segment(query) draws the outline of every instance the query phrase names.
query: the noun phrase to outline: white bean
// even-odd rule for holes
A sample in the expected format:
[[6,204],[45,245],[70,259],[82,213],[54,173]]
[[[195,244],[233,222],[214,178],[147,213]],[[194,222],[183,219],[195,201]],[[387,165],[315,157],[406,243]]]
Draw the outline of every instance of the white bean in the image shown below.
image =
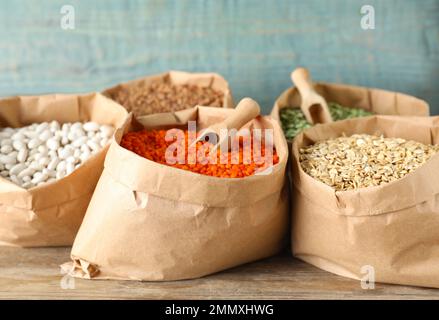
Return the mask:
[[78,138],[84,136],[86,136],[87,135],[85,131],[84,132],[83,128],[79,128],[79,129],[74,130],[75,134]]
[[32,149],[37,147],[43,143],[43,141],[37,138],[35,138],[31,139],[28,143],[28,145],[27,145],[29,149]]
[[32,182],[28,181],[27,181],[23,183],[22,186],[22,187],[26,189],[29,189],[35,186],[34,185]]
[[38,164],[42,165],[43,166],[47,166],[49,164],[50,160],[48,157],[43,157],[38,160]]
[[71,163],[75,164],[77,161],[77,159],[73,156],[69,156],[66,160],[67,164]]
[[82,130],[82,125],[84,125],[80,122],[76,122],[71,125],[71,130],[75,130],[73,131],[80,129]]
[[1,153],[6,154],[10,153],[13,149],[11,145],[8,145],[7,144],[3,145],[0,149]]
[[86,143],[88,139],[87,136],[82,136],[80,137],[79,137],[72,142],[72,145],[75,147],[80,147]]
[[32,139],[36,137],[37,137],[38,133],[37,133],[33,131],[24,131],[23,133],[26,138]]
[[72,125],[68,123],[64,123],[61,128],[62,131],[64,132],[68,132],[70,130],[71,126]]
[[70,141],[74,141],[77,137],[74,131],[69,131],[69,133],[67,135],[68,140]]
[[49,127],[50,125],[50,128],[57,130],[60,130],[60,126],[59,122],[58,122],[54,120],[50,123]]
[[28,156],[28,150],[24,148],[20,150],[17,155],[17,161],[21,163],[25,162]]
[[15,164],[17,162],[16,157],[17,156],[5,155],[1,155],[0,158],[0,162],[3,164]]
[[32,180],[30,181],[34,184],[38,184],[47,180],[49,176],[48,175],[48,174],[40,172],[36,172],[34,175]]
[[10,175],[17,175],[26,168],[26,165],[24,163],[20,163],[15,165],[9,170]]
[[44,154],[44,155],[48,153],[48,149],[47,146],[43,145],[39,145],[37,149],[40,154]]
[[93,121],[85,122],[65,123],[61,125],[56,121],[31,124],[21,128],[4,128],[0,130],[0,175],[22,187],[27,189],[60,179],[71,173],[89,159],[91,155],[98,152],[107,145],[114,131],[114,127],[107,125],[100,125]]
[[47,166],[48,169],[51,170],[55,170],[59,162],[59,159],[56,157],[55,157],[51,159]]
[[37,160],[34,160],[29,166],[29,168],[31,168],[35,170],[36,171],[41,171],[44,167],[44,166],[39,164]]
[[68,175],[72,173],[74,171],[75,167],[74,163],[68,162],[66,168],[66,174]]
[[56,138],[52,138],[47,141],[47,147],[51,150],[57,150],[60,146],[59,142]]
[[22,178],[26,176],[30,176],[34,174],[35,171],[36,170],[30,167],[29,167],[25,169],[18,174],[18,177]]
[[42,122],[44,123],[41,123],[37,126],[35,131],[38,133],[42,133],[43,131],[47,131],[49,128],[49,124],[46,122]]
[[17,132],[11,136],[12,140],[15,141],[20,141],[25,139],[25,138],[24,134],[20,131]]
[[46,168],[44,169],[43,169],[42,173],[49,175],[47,176],[50,177],[55,177],[56,172],[54,170],[50,170]]
[[87,122],[83,124],[83,129],[88,132],[91,131],[98,131],[100,127],[99,124],[98,124],[95,122],[89,121],[91,122]]
[[81,154],[81,150],[78,148],[77,147],[74,151],[73,155],[75,158],[79,158]]
[[85,151],[90,152],[90,150],[87,144],[83,144],[80,149],[81,149],[82,152],[87,152]]
[[37,161],[44,157],[45,155],[40,153],[36,153],[33,157],[33,159]]
[[68,138],[69,137],[62,137],[61,142],[62,145],[66,145],[70,142]]
[[90,148],[91,150],[95,151],[99,149],[100,149],[100,145],[94,141],[93,140],[89,140],[87,143],[87,144]]
[[25,139],[19,139],[21,140],[16,139],[18,140],[14,140],[12,144],[13,148],[18,151],[26,147],[25,143],[22,141]]
[[56,179],[60,179],[66,176],[66,172],[64,171],[58,171],[57,169],[56,175]]
[[12,174],[9,178],[11,181],[18,185],[21,185],[21,181],[17,176],[13,175]]
[[47,129],[40,133],[40,136],[39,134],[38,138],[43,141],[47,141],[49,139],[53,136],[51,131],[48,129]]
[[66,167],[66,162],[64,161],[60,161],[57,166],[56,169],[56,171],[60,172],[65,171]]
[[58,154],[61,159],[66,159],[72,155],[73,153],[73,152],[72,148],[68,148],[67,145],[65,148],[59,149]]
[[54,150],[50,150],[48,153],[49,157],[52,158],[57,158],[58,156],[56,151]]
[[4,139],[0,141],[0,145],[2,146],[7,145],[12,146],[12,139]]

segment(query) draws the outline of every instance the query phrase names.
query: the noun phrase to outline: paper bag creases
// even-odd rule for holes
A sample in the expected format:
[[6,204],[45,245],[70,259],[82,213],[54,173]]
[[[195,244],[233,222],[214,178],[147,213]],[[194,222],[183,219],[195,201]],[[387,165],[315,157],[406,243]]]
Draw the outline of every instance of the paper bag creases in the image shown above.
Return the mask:
[[435,155],[422,166],[401,179],[379,186],[346,191],[336,191],[332,188],[306,174],[302,169],[299,162],[299,149],[319,141],[359,133],[401,138],[418,141],[427,144],[439,144],[439,117],[372,116],[315,126],[298,135],[292,145],[292,169],[294,199],[292,203],[292,248],[294,256],[325,270],[344,276],[359,279],[364,276],[363,266],[369,266],[374,269],[375,280],[379,282],[434,287],[439,287],[439,233],[439,178],[439,154]]
[[[26,190],[4,178],[0,178],[0,245],[20,246],[25,247],[71,245],[84,215],[92,194],[103,168],[105,154],[108,148],[104,148],[88,160],[71,174],[59,180]],[[19,127],[41,122],[56,120],[60,123],[82,121],[80,122],[92,121],[117,127],[123,124],[128,114],[121,106],[99,94],[90,94],[81,96],[73,95],[56,95],[17,97],[7,98],[0,101],[0,126],[5,127]]]
[[[284,247],[286,232],[288,228],[287,197],[283,187],[288,152],[286,142],[277,123],[269,118],[261,118],[253,121],[250,126],[274,129],[274,143],[280,159],[270,174],[236,179],[224,179],[206,176],[155,163],[124,149],[118,144],[124,132],[138,128],[139,124],[131,119],[119,130],[107,156],[103,173],[99,181],[84,220],[72,249],[72,262],[64,265],[75,276],[108,279],[155,280],[171,280],[195,278],[275,254]],[[202,107],[198,107],[175,113],[146,116],[138,121],[148,128],[154,127],[151,120],[164,126],[173,127],[180,125],[189,118],[198,120],[206,125],[214,119],[221,119],[234,110]],[[96,266],[92,274],[83,270],[89,265]]]

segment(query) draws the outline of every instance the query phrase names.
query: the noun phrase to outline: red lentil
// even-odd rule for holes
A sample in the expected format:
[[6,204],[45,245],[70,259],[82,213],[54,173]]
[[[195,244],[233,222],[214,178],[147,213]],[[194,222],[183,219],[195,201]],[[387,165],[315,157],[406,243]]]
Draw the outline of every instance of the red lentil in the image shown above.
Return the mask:
[[[193,165],[188,162],[188,148],[184,148],[185,152],[185,160],[183,164],[178,163],[172,164],[168,164],[166,160],[166,151],[170,145],[176,142],[176,140],[170,141],[165,140],[167,130],[142,130],[133,132],[126,133],[121,140],[121,146],[145,158],[162,164],[197,173],[211,176],[227,178],[240,178],[253,175],[257,172],[265,169],[269,164],[254,158],[253,152],[253,148],[261,148],[260,153],[262,159],[265,155],[265,148],[264,143],[258,144],[251,143],[251,159],[250,163],[245,163],[243,153],[244,139],[251,139],[248,137],[239,137],[239,159],[234,158],[237,163],[233,165],[232,160],[232,152],[221,154],[220,150],[217,150],[217,164],[203,163],[204,157],[198,157]],[[200,154],[203,155],[202,151],[209,149],[203,145],[209,142],[198,142],[196,148],[197,152],[201,150]],[[274,148],[273,153],[273,165],[279,162],[279,158]],[[188,131],[184,130],[184,140],[185,146],[187,146],[188,136]],[[228,160],[227,164],[222,164],[220,160],[225,160],[226,156]]]

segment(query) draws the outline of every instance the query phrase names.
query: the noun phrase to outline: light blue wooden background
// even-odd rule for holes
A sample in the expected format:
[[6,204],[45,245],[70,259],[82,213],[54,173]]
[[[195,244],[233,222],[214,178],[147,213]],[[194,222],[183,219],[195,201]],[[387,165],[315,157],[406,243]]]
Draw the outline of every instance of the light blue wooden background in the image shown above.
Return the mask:
[[[144,75],[175,69],[194,71],[216,71],[228,79],[237,98],[251,96],[260,102],[265,112],[269,111],[275,98],[290,84],[289,73],[294,67],[301,65],[309,67],[315,79],[377,87],[409,93],[426,99],[431,105],[433,113],[439,114],[439,0],[355,0],[225,1],[217,0],[135,1],[95,0],[91,1],[1,0],[0,5],[0,95],[97,91],[114,84]],[[376,30],[365,31],[360,28],[360,9],[363,4],[373,4],[376,15]],[[60,26],[60,7],[65,4],[72,4],[76,11],[76,29],[65,31]]]

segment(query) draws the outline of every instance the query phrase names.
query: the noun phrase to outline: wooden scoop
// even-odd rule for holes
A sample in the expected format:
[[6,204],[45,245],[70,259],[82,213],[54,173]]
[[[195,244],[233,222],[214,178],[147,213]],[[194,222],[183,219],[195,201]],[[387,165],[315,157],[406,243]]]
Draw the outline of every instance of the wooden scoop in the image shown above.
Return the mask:
[[[250,98],[243,98],[238,104],[231,115],[222,121],[214,124],[202,130],[195,142],[191,145],[195,144],[199,141],[217,141],[215,148],[216,148],[226,142],[229,142],[229,136],[220,135],[221,129],[225,129],[229,130],[234,129],[238,130],[244,126],[247,123],[257,117],[260,113],[260,108],[257,102]],[[230,150],[230,143],[228,143],[229,148]]]
[[321,123],[328,123],[333,121],[327,104],[326,100],[314,90],[314,87],[309,73],[307,69],[303,68],[296,68],[291,74],[291,79],[297,88],[301,96],[301,109],[306,118],[308,122],[312,124]]

